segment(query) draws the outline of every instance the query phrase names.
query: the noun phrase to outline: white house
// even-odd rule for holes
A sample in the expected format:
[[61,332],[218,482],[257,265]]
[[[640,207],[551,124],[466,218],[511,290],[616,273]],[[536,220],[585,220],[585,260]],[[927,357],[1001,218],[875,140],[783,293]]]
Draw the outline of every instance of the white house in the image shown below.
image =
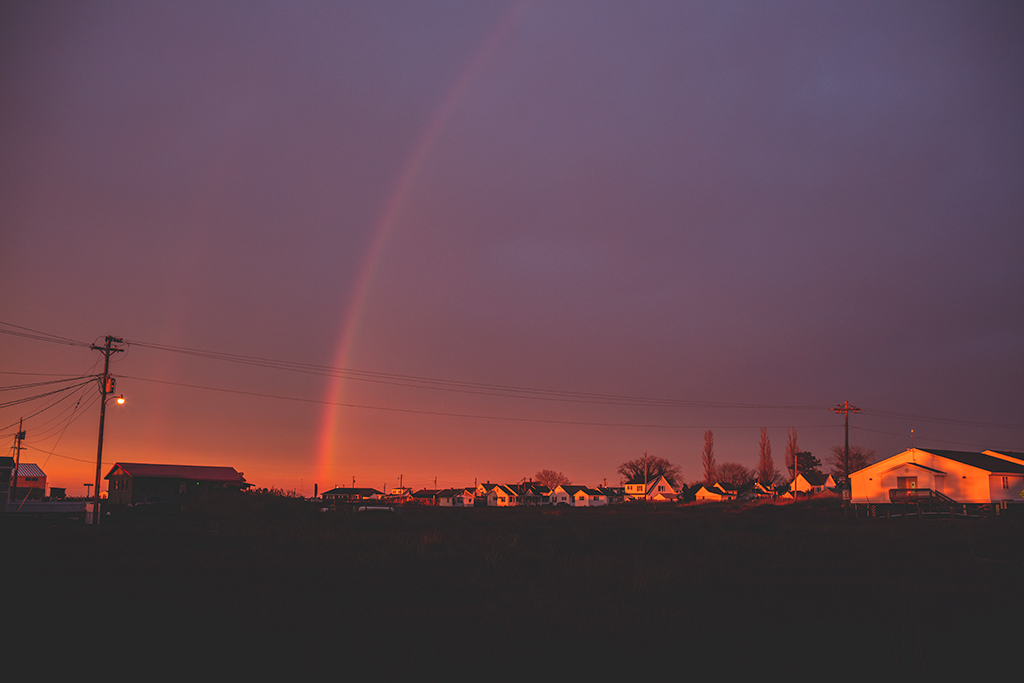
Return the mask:
[[710,487],[702,486],[695,495],[696,502],[715,502],[736,500],[737,496],[737,492],[736,488],[726,484],[717,483]]
[[499,484],[493,486],[488,492],[486,496],[487,506],[497,506],[501,507],[514,506],[518,505],[518,495],[508,487],[504,485]]
[[969,452],[911,448],[903,452],[850,474],[851,502],[857,504],[890,503],[890,491],[894,489],[931,489],[962,504],[988,504],[1003,501],[1024,502],[1024,454],[991,451]]
[[585,487],[581,487],[573,494],[574,505],[578,507],[589,507],[604,506],[608,504],[607,497],[601,492],[597,490]]
[[437,493],[438,502],[439,506],[446,507],[474,507],[475,496],[472,489],[464,488],[462,489],[446,489]]
[[627,500],[654,500],[661,501],[677,499],[678,493],[672,485],[662,474],[646,482],[642,477],[633,479],[625,484],[625,496]]
[[794,492],[806,494],[820,493],[828,489],[836,488],[836,483],[831,474],[819,474],[808,472],[810,473],[798,473],[795,479],[790,485],[790,492]]

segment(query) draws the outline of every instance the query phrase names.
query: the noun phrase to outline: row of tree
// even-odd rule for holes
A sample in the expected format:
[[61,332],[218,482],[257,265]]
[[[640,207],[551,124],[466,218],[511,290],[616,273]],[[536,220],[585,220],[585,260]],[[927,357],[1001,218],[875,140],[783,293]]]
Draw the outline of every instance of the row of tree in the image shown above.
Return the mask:
[[[705,443],[702,455],[705,484],[711,485],[718,481],[741,485],[757,480],[767,485],[780,483],[785,479],[794,480],[798,474],[822,476],[822,462],[810,452],[800,450],[796,428],[789,428],[785,458],[785,476],[775,468],[767,428],[762,428],[759,449],[759,461],[756,469],[749,469],[737,463],[716,464],[713,447],[713,431],[705,431]],[[826,461],[831,475],[838,481],[846,479],[845,447],[833,446]],[[876,451],[856,446],[849,449],[849,471],[856,471],[874,462]]]
[[[775,467],[767,428],[762,428],[759,447],[759,458],[757,467],[753,470],[735,462],[716,463],[714,451],[714,436],[712,430],[707,430],[704,435],[705,443],[702,451],[703,483],[709,486],[717,482],[723,482],[741,486],[757,480],[766,485],[773,485],[794,479],[798,474],[822,476],[822,462],[810,452],[799,450],[796,428],[789,428],[785,457],[785,476]],[[680,467],[666,459],[654,456],[649,456],[645,453],[643,457],[622,463],[617,472],[628,480],[644,478],[651,480],[663,475],[674,487],[685,484]],[[846,480],[845,447],[833,446],[826,460],[829,471],[837,482]],[[855,471],[875,462],[875,450],[858,447],[850,447],[849,458],[849,471]],[[534,476],[538,482],[552,488],[571,482],[563,473],[544,468]]]

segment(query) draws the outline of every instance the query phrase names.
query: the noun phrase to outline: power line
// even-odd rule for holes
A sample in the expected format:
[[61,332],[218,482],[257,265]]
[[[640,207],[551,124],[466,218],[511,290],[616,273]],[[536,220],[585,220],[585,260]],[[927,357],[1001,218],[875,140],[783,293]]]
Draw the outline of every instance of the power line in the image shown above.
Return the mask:
[[[414,375],[371,371],[192,348],[135,340],[125,340],[127,345],[180,354],[211,360],[246,365],[274,370],[416,389],[530,400],[642,407],[780,410],[823,410],[831,408],[826,405],[787,405],[763,403],[719,402],[563,390],[467,381]],[[891,419],[906,419],[959,426],[1007,429],[1024,429],[1024,425],[1018,424],[944,418],[866,408],[860,411],[867,415]],[[0,332],[49,342],[88,347],[93,346],[85,342],[0,321],[0,325],[5,325],[18,331],[0,329]],[[431,411],[420,411],[427,415]],[[378,406],[369,408],[386,409]]]
[[0,328],[0,334],[4,334],[32,339],[35,340],[66,345],[89,347],[89,343],[40,331],[6,322],[0,320],[0,325],[16,329],[10,330]]
[[[248,396],[360,409],[420,415],[516,422],[581,426],[679,429],[706,429],[708,425],[681,425],[650,423],[634,423],[595,421],[578,421],[464,413],[425,410],[340,402],[247,391],[153,379],[135,376],[120,375],[125,379],[163,384],[167,385]],[[721,429],[749,429],[752,427],[726,426],[711,427]],[[809,429],[830,427],[834,425],[811,425],[803,427]]]
[[34,446],[25,444],[24,448],[41,452],[41,453],[45,453],[49,456],[52,456],[83,463],[92,464],[94,460],[88,460],[65,455],[54,452],[49,452]]
[[[923,437],[918,433],[915,437],[915,439],[938,443],[949,444],[972,447],[980,451],[987,448],[991,448],[991,444],[970,443],[936,438],[927,436]],[[854,432],[867,432],[897,437],[907,438],[909,435],[905,433],[895,433],[858,426],[852,428]],[[921,450],[929,450],[925,448]]]
[[921,421],[958,426],[965,426],[987,428],[1014,429],[1024,429],[1024,424],[1001,423],[947,418],[941,418],[873,409],[863,409],[864,414],[893,419],[899,419]]
[[90,380],[95,378],[95,376],[81,376],[62,379],[16,385],[12,385],[0,387],[0,391],[7,391],[38,387],[86,379]]
[[825,405],[786,405],[701,401],[573,391],[476,382],[392,373],[378,372],[322,365],[173,346],[127,339],[126,344],[208,359],[292,372],[403,387],[521,399],[647,407],[688,407],[758,409],[821,410]]
[[[79,419],[93,407],[99,399],[97,395],[91,394],[86,398],[87,387],[82,387],[77,401],[63,410],[59,414],[35,427],[35,440],[44,441],[60,430],[65,430],[73,423]],[[58,423],[49,428],[45,426],[55,422]],[[70,410],[71,414],[67,415]]]
[[[65,387],[33,396],[10,400],[6,402],[0,403],[0,409],[22,404],[50,396],[56,394],[73,390],[85,385],[95,380],[95,378],[90,378],[84,382],[69,387]],[[14,425],[10,425],[2,429],[6,429]]]

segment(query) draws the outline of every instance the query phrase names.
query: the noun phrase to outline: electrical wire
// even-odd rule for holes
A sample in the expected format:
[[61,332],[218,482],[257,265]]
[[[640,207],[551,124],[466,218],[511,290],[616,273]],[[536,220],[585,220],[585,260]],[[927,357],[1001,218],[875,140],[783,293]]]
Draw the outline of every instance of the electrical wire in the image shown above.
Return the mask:
[[[153,379],[135,376],[120,375],[126,379],[189,388],[248,396],[360,409],[419,415],[530,423],[583,426],[675,429],[707,429],[708,425],[676,425],[672,424],[561,420],[439,411],[430,411],[426,410],[341,402],[247,391]],[[749,429],[751,427],[711,426],[715,429]],[[834,425],[809,425],[800,428],[811,429],[826,427],[834,427]]]
[[411,375],[368,371],[242,355],[166,345],[134,340],[125,340],[126,344],[185,355],[264,368],[394,386],[500,397],[580,403],[619,405],[646,407],[691,407],[808,410],[819,410],[829,407],[824,405],[787,405],[700,401],[560,390],[464,381]]
[[1024,424],[1016,424],[942,418],[874,409],[865,409],[861,411],[865,414],[886,418],[893,419],[911,420],[958,426],[965,426],[987,428],[1012,429],[1024,429]]
[[23,448],[36,451],[57,457],[78,462],[87,463],[91,464],[95,462],[95,460],[82,459],[53,452],[49,452],[31,445],[25,444]]
[[[915,434],[915,439],[929,442],[958,445],[961,446],[968,446],[975,449],[979,452],[991,447],[987,445],[981,445],[977,443],[969,443],[935,438],[919,434]],[[903,433],[895,433],[881,430],[877,430],[859,426],[856,429],[857,432],[867,432],[897,437],[909,438],[909,434]],[[855,431],[855,427],[851,426],[851,434]]]
[[[72,386],[59,389],[33,396],[16,399],[0,404],[0,408],[4,408],[22,404],[50,396],[72,391],[80,387],[88,385],[96,379],[91,378],[86,381]],[[23,419],[28,419],[37,415],[51,408],[61,401],[66,399],[67,395],[59,399],[44,407],[28,416],[24,416]],[[10,428],[19,423],[15,422],[0,429],[0,431],[5,431]]]
[[27,338],[35,340],[74,346],[87,347],[91,346],[89,343],[65,337],[44,332],[2,321],[0,321],[0,325],[9,327],[15,329],[9,330],[0,328],[0,333],[15,336]]
[[[206,350],[143,341],[125,339],[124,343],[129,349],[133,346],[211,360],[289,372],[416,389],[529,400],[641,407],[781,410],[831,410],[831,405],[788,405],[761,403],[722,402],[648,397],[635,395],[572,391],[477,382],[394,373],[378,372]],[[1024,429],[1024,425],[1018,424],[953,419],[866,408],[860,411],[866,415],[890,419],[906,419],[959,426],[1006,429]],[[0,328],[0,332],[45,341],[92,348],[97,345],[0,321],[0,325],[15,328],[11,331]],[[436,412],[339,403],[333,403],[340,406],[432,414]],[[241,394],[272,396],[268,394],[210,388],[217,391],[230,391]],[[277,397],[294,400],[331,404],[327,401]],[[17,401],[0,404],[0,408],[16,405]],[[42,394],[26,400],[32,400],[48,395]],[[492,415],[489,419],[500,419]]]
[[[56,416],[38,425],[33,425],[33,439],[40,441],[45,441],[58,431],[63,429],[80,418],[101,400],[100,392],[90,393],[84,404],[82,402],[86,397],[89,387],[83,387],[77,401],[72,405],[67,407]],[[57,422],[54,426],[46,429],[46,425]],[[65,415],[70,411],[70,416]]]
[[50,385],[88,379],[89,380],[94,379],[97,377],[95,376],[81,376],[69,378],[17,385],[13,385],[0,387],[0,391],[7,391],[24,389]]

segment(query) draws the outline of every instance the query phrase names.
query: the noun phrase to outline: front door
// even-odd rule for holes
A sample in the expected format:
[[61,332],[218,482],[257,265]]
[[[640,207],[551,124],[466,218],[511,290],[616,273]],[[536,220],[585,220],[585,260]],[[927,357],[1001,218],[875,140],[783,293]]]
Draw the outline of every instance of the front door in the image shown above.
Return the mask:
[[897,477],[897,487],[900,489],[917,489],[917,477]]

